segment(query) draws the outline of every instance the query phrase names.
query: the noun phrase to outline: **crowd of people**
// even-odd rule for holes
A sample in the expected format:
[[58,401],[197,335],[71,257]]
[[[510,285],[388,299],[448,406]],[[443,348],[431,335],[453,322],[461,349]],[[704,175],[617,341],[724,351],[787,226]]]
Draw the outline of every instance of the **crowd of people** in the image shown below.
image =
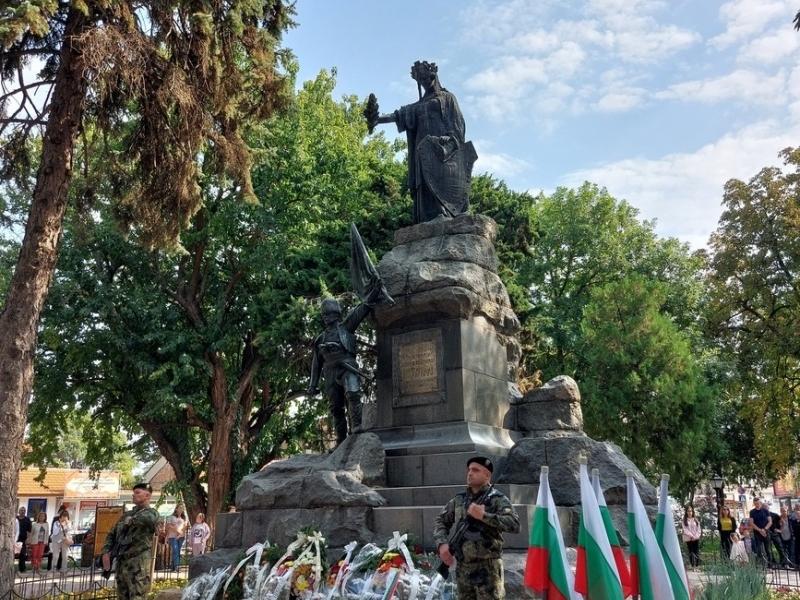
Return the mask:
[[[14,524],[15,553],[19,558],[18,572],[25,573],[30,565],[32,572],[49,571],[66,572],[69,558],[69,549],[75,542],[77,531],[70,519],[70,514],[65,505],[61,505],[52,524],[48,522],[46,511],[39,511],[32,520],[27,514],[26,508],[20,507]],[[163,541],[169,548],[169,569],[176,572],[179,567],[181,550],[188,534],[192,556],[198,556],[205,553],[211,535],[211,531],[203,513],[199,513],[191,526],[182,504],[178,504],[170,517],[158,522],[158,532],[163,535]],[[46,556],[48,565],[43,569],[43,563]],[[231,506],[228,512],[235,512],[235,507]]]
[[800,504],[796,504],[793,513],[789,514],[789,507],[781,507],[779,514],[772,511],[758,498],[753,498],[754,507],[749,514],[752,532],[751,551],[759,562],[770,568],[797,568],[797,561],[800,556]]
[[[751,557],[766,568],[800,569],[800,503],[795,504],[793,512],[786,506],[782,506],[779,513],[772,511],[760,498],[753,498],[753,508],[749,512],[749,522],[738,523],[728,506],[721,506],[717,520],[717,529],[723,556],[738,564],[744,564],[750,561]],[[686,506],[682,522],[683,536],[691,568],[697,568],[699,564],[699,542],[701,535],[701,526],[691,506]]]
[[27,569],[27,563],[30,558],[31,569],[35,572],[41,571],[46,548],[49,552],[48,570],[53,570],[53,564],[58,572],[66,572],[68,557],[68,551],[74,540],[75,530],[71,523],[68,511],[65,506],[60,506],[58,516],[49,526],[45,511],[40,511],[33,520],[27,516],[25,507],[20,507],[14,524],[16,545],[15,552],[19,557],[19,572],[24,573]]

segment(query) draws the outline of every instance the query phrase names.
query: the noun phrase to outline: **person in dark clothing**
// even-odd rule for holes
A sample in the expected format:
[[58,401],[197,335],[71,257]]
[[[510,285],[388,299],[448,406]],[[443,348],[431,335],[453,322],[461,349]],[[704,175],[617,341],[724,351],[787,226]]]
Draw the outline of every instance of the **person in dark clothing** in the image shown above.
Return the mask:
[[749,514],[752,527],[754,546],[754,552],[756,556],[767,564],[772,564],[772,559],[769,547],[770,542],[769,531],[772,526],[769,510],[762,504],[760,498],[757,497],[753,499],[754,507]]
[[26,571],[27,552],[27,542],[28,536],[32,529],[32,522],[30,518],[26,516],[26,510],[24,507],[20,507],[17,515],[19,533],[16,541],[22,543],[22,544],[19,554],[19,572],[21,573]]
[[800,559],[800,503],[795,505],[795,510],[793,514],[795,518],[789,521],[791,531],[794,544],[794,562],[797,563]]
[[781,534],[781,516],[778,514],[773,512],[769,512],[771,522],[771,526],[769,530],[769,534],[770,542],[777,552],[778,556],[778,562],[776,563],[771,560],[775,557],[774,556],[771,551],[768,551],[771,566],[776,568],[789,566],[789,562],[784,550]]

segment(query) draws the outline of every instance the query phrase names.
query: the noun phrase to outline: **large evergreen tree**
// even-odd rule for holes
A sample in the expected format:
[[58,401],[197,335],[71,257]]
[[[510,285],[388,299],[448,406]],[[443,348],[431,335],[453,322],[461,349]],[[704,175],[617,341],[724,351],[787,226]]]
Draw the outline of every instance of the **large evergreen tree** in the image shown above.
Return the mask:
[[[93,122],[108,135],[97,138],[112,143],[102,165],[105,172],[114,174],[118,220],[145,243],[175,244],[179,232],[201,206],[197,158],[206,147],[215,150],[207,156],[220,172],[229,172],[237,180],[242,197],[253,197],[249,174],[249,153],[243,141],[240,122],[251,115],[266,116],[283,103],[285,86],[276,69],[276,45],[288,22],[289,9],[282,0],[219,3],[169,2],[14,0],[0,6],[0,74],[8,91],[0,100],[1,174],[13,178],[16,167],[39,163],[23,240],[0,318],[0,467],[0,563],[11,564],[13,557],[11,528],[23,436],[32,386],[38,322],[53,275],[73,173],[89,166],[75,154],[77,136]],[[41,132],[41,148],[38,160],[28,156],[29,136]],[[0,570],[0,597],[11,589],[11,570]],[[41,61],[41,69],[34,81],[25,81],[34,61]],[[79,199],[90,205],[93,191],[90,185]]]

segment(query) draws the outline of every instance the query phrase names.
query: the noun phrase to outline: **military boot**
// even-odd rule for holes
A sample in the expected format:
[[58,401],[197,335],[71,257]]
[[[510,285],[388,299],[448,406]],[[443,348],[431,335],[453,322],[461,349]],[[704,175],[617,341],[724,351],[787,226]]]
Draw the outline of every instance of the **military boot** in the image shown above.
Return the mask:
[[363,433],[364,430],[362,426],[362,406],[359,394],[353,394],[348,397],[348,409],[350,417],[351,427],[351,433],[356,434]]
[[347,419],[343,416],[338,418],[334,416],[334,429],[336,434],[337,446],[339,445],[346,439],[348,426]]

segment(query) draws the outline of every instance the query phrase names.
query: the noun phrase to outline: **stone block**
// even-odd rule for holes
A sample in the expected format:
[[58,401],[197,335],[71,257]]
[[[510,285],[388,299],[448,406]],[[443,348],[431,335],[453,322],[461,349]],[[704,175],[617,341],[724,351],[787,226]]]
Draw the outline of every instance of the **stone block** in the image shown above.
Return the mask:
[[371,432],[349,437],[329,455],[296,455],[284,460],[272,462],[261,471],[245,477],[237,490],[236,505],[241,510],[252,510],[289,507],[312,508],[327,506],[380,506],[386,501],[368,486],[381,486],[385,484],[385,454],[379,438]]
[[389,486],[396,487],[407,487],[423,485],[423,460],[421,456],[391,456],[386,458],[387,472],[387,482]]
[[514,405],[513,409],[516,415],[515,428],[523,432],[538,435],[546,435],[551,432],[560,431],[568,431],[583,432],[583,423],[580,394],[576,382],[568,376],[559,376],[547,382],[544,386],[534,389],[528,393]]
[[296,533],[305,526],[312,526],[323,533],[330,547],[342,547],[354,540],[361,544],[373,541],[373,509],[369,507],[351,507],[329,506],[329,507],[310,509],[305,508],[262,510],[252,510],[243,512],[243,533],[240,547],[247,548],[256,543],[271,542],[285,547],[296,539]]
[[403,534],[408,533],[412,534],[419,539],[424,529],[423,520],[423,512],[422,508],[416,507],[382,507],[374,510],[373,516],[374,528],[374,539],[376,544],[385,545],[387,540],[392,538],[393,531],[397,531]]

